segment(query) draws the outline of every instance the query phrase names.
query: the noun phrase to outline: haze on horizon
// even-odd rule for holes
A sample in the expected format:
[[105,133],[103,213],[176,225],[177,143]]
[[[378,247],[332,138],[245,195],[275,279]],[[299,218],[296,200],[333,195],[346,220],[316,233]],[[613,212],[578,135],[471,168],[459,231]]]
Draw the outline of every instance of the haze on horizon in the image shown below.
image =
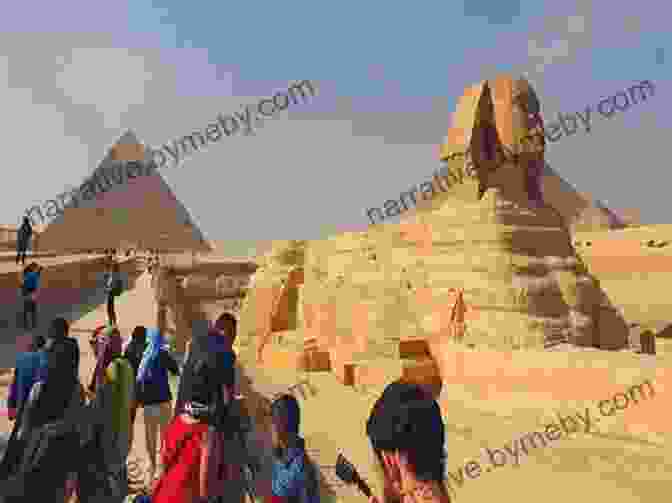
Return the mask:
[[[227,5],[213,3],[206,12],[172,0],[159,9],[146,2],[94,5],[78,0],[65,0],[57,5],[44,1],[6,6],[0,24],[0,106],[2,110],[3,176],[0,224],[17,224],[25,210],[78,184],[95,169],[109,147],[129,128],[147,145],[159,145],[201,129],[220,113],[229,114],[287,87],[288,82],[309,79],[319,85],[318,95],[303,105],[290,107],[249,136],[233,135],[192,154],[179,166],[160,173],[209,240],[226,241],[231,255],[243,255],[256,240],[316,238],[340,231],[367,227],[366,210],[427,179],[438,168],[437,147],[446,133],[455,104],[465,87],[503,72],[527,77],[540,97],[545,122],[555,121],[558,113],[577,112],[640,81],[651,80],[657,88],[655,97],[609,119],[596,119],[589,135],[582,131],[549,146],[547,160],[554,170],[581,192],[588,193],[612,209],[638,208],[645,223],[668,223],[671,176],[666,148],[670,134],[670,47],[667,23],[672,7],[649,1],[622,8],[604,0],[557,3],[528,0],[437,2],[422,7],[378,2],[325,4],[316,10],[313,3],[299,2],[268,17],[255,15],[272,4],[256,1]],[[229,20],[223,37],[221,19]]]

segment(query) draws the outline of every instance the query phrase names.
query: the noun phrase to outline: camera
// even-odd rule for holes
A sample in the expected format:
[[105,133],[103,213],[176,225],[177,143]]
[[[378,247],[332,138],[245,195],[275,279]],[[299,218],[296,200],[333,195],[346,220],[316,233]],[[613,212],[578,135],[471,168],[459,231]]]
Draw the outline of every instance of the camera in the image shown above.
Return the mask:
[[344,483],[351,485],[356,485],[360,492],[369,499],[372,494],[368,485],[361,477],[354,466],[343,454],[339,454],[335,466],[336,474]]

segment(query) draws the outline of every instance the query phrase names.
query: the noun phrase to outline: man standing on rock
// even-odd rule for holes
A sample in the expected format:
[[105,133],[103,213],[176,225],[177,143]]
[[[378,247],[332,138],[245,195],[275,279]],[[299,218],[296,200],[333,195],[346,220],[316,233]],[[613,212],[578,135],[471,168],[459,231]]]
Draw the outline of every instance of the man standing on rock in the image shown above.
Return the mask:
[[33,231],[28,217],[24,216],[23,218],[23,222],[17,233],[17,252],[16,263],[23,265],[25,264],[26,253],[29,246]]

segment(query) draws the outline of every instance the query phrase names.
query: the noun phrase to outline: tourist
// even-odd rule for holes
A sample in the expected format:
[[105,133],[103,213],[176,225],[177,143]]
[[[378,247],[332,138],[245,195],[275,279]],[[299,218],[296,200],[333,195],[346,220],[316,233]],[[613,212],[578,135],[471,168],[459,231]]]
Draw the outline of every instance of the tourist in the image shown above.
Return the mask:
[[[94,329],[89,340],[89,344],[94,355],[97,361],[98,360],[99,348],[99,342],[103,333],[109,328],[108,325],[100,325]],[[87,390],[92,396],[98,384],[96,370],[93,375],[89,386]],[[98,371],[98,375],[100,374]]]
[[[23,321],[25,330],[34,330],[37,326],[37,296],[40,284],[41,273],[42,269],[37,263],[33,262],[23,271],[23,281],[21,291],[23,302]],[[32,321],[32,328],[29,327],[28,318],[30,314]]]
[[211,377],[209,369],[201,364],[194,372],[192,381],[182,394],[185,400],[184,411],[176,416],[167,428],[161,454],[162,472],[154,484],[150,503],[198,502],[207,500],[208,472],[205,468],[208,462],[206,449],[209,426],[207,416],[200,413],[212,403],[212,389],[209,382]]
[[117,320],[115,308],[115,298],[122,293],[122,282],[120,274],[120,268],[118,263],[113,261],[108,267],[105,277],[105,290],[107,297],[107,308],[108,322],[113,325],[117,325]]
[[134,424],[138,407],[138,396],[137,375],[143,355],[147,346],[146,329],[144,326],[136,326],[133,332],[130,340],[124,351],[124,356],[132,367],[136,381],[134,397],[131,403],[131,420],[130,437],[129,444],[133,445]]
[[[183,370],[175,410],[176,417],[193,410],[199,404],[190,403],[189,397],[196,388],[201,395],[207,391],[207,396],[200,401],[203,416],[208,424],[207,442],[204,446],[206,465],[203,469],[210,474],[207,478],[207,483],[202,490],[210,497],[223,497],[224,493],[228,493],[227,501],[233,501],[232,491],[241,496],[241,463],[243,454],[241,450],[242,431],[239,415],[231,413],[232,393],[235,377],[234,368],[235,356],[231,350],[231,339],[219,330],[212,326],[205,333],[193,334],[189,352]],[[231,329],[235,338],[235,326],[231,325]]]
[[316,468],[307,455],[303,438],[299,435],[300,419],[300,408],[296,398],[288,394],[283,394],[271,403],[271,430],[274,459],[272,471],[271,485],[272,503],[287,503],[291,502],[306,503],[316,503],[320,502],[319,481]]
[[226,396],[221,397],[225,403],[233,399],[235,384],[235,366],[236,356],[232,348],[236,338],[237,320],[229,313],[224,313],[207,333],[192,337],[189,353],[186,359],[182,376],[182,380],[186,386],[180,386],[175,406],[175,414],[180,414],[184,399],[180,395],[180,390],[187,389],[194,366],[200,361],[204,361],[217,370],[215,374],[217,381],[215,387],[222,385],[226,391]]
[[[224,312],[217,320],[214,325],[214,329],[219,332],[220,338],[214,340],[213,345],[229,355],[226,361],[227,371],[233,374],[228,378],[230,396],[235,397],[235,370],[236,354],[233,348],[237,337],[237,320],[230,312]],[[228,367],[229,361],[231,366],[230,371]]]
[[78,377],[78,354],[72,345],[60,344],[52,346],[47,352],[47,367],[42,379],[34,384],[27,400],[19,413],[0,471],[5,484],[2,490],[6,503],[54,502],[64,503],[68,476],[77,470],[79,442],[79,420],[83,404],[83,396]]
[[143,407],[146,438],[146,446],[149,459],[149,466],[148,477],[151,484],[156,473],[157,449],[157,436],[160,432],[162,442],[165,435],[165,430],[171,419],[171,407],[172,397],[168,377],[168,370],[175,375],[179,375],[178,365],[168,351],[168,346],[163,336],[159,330],[155,328],[148,330],[147,339],[148,344],[138,369],[136,381],[137,385],[137,401],[139,406]]
[[97,336],[96,345],[97,362],[92,381],[89,387],[95,398],[92,406],[95,411],[93,432],[87,446],[87,458],[82,469],[84,473],[80,475],[80,501],[100,501],[102,487],[96,487],[95,481],[101,478],[95,473],[101,471],[105,474],[104,483],[111,485],[106,490],[108,499],[101,500],[121,503],[126,496],[127,486],[126,461],[130,448],[131,403],[133,399],[134,389],[133,369],[127,360],[122,356],[122,343],[120,333],[116,327],[110,326]]
[[39,335],[33,338],[33,342],[26,352],[22,352],[17,355],[16,366],[13,380],[11,384],[8,400],[8,416],[10,420],[14,420],[18,411],[27,398],[33,385],[42,375],[42,371],[46,369],[47,363],[47,355],[43,350],[46,343],[46,339]]
[[26,253],[29,246],[33,231],[30,221],[28,217],[24,216],[22,224],[18,230],[17,235],[17,252],[16,263],[21,265],[25,264]]
[[[450,503],[450,497],[444,483],[445,473],[445,428],[438,403],[428,395],[417,385],[396,381],[387,386],[375,404],[366,425],[366,430],[373,450],[374,458],[373,463],[380,478],[384,494],[381,502],[386,503],[397,503],[403,501]],[[380,501],[374,496],[370,498],[371,503]]]
[[47,342],[45,348],[47,351],[52,347],[56,345],[64,345],[71,346],[76,355],[77,361],[77,366],[79,366],[80,351],[77,339],[69,336],[69,323],[63,317],[56,317],[51,324],[47,336]]

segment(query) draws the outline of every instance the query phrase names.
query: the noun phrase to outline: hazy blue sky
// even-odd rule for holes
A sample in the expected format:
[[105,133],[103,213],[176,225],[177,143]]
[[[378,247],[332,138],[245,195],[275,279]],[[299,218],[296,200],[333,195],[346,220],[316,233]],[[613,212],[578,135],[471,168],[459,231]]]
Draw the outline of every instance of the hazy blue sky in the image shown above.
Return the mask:
[[162,171],[163,176],[209,238],[238,240],[312,238],[337,230],[366,226],[366,210],[431,177],[437,166],[437,146],[446,134],[450,115],[463,88],[504,71],[527,76],[540,95],[545,121],[555,120],[556,113],[581,110],[643,79],[656,84],[656,97],[608,119],[594,119],[590,135],[581,131],[550,146],[548,158],[554,169],[575,186],[616,208],[639,207],[646,221],[669,222],[672,167],[669,160],[672,46],[669,25],[672,14],[670,2],[606,0],[567,2],[492,0],[406,2],[341,0],[337,2],[197,1],[54,0],[5,3],[0,21],[0,140],[4,154],[0,223],[17,223],[26,208],[60,193],[66,186],[79,184],[123,131],[131,128],[146,144],[159,145],[203,128],[219,113],[228,114],[286,87],[289,81],[310,79],[319,84],[319,95],[311,103],[295,106],[267,123],[253,136],[233,136],[192,155],[178,167]]

